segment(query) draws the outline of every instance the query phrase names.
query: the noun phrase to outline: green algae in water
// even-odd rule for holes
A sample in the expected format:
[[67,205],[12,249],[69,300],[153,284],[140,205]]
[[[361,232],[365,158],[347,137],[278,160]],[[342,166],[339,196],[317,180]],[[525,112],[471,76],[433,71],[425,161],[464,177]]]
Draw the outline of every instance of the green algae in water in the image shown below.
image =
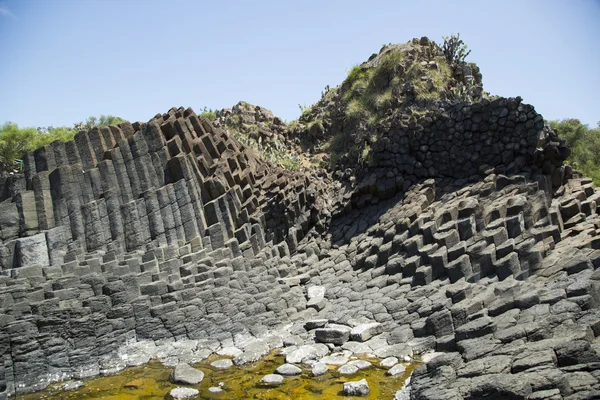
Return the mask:
[[[108,400],[164,400],[171,389],[178,387],[192,387],[199,390],[200,394],[196,399],[259,399],[276,400],[341,399],[348,399],[342,392],[344,382],[355,381],[365,378],[368,382],[370,389],[370,395],[360,399],[393,399],[396,391],[400,389],[418,364],[405,364],[406,370],[404,374],[394,377],[387,376],[385,369],[377,367],[380,360],[363,358],[372,362],[373,367],[363,370],[352,376],[339,376],[335,371],[338,367],[331,367],[328,373],[319,377],[311,377],[310,368],[302,366],[303,374],[293,377],[285,377],[283,384],[275,388],[265,388],[260,386],[261,377],[275,372],[277,367],[285,363],[284,357],[274,354],[270,354],[258,362],[238,367],[234,366],[225,370],[218,370],[209,365],[213,361],[224,358],[214,355],[203,362],[193,365],[205,373],[204,380],[198,385],[178,385],[169,381],[172,368],[164,366],[158,361],[152,361],[144,366],[126,369],[115,375],[93,378],[83,381],[85,386],[75,391],[66,392],[60,389],[60,384],[50,385],[46,390],[15,397],[20,400],[46,399],[51,400],[99,399]],[[219,387],[220,382],[224,383],[221,393],[211,393],[208,389],[212,387]]]

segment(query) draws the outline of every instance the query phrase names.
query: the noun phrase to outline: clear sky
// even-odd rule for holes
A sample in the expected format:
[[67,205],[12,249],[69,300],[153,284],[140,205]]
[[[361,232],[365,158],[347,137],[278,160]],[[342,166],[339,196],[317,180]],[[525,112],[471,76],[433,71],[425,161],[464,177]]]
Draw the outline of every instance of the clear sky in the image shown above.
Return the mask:
[[204,1],[114,0],[0,0],[0,122],[13,121],[22,126],[52,126],[71,125],[92,115],[111,114],[130,120],[146,121],[174,106],[219,108],[230,107],[241,100],[266,107],[284,119],[291,120],[300,116],[299,104],[308,105],[317,101],[325,85],[337,86],[345,77],[348,69],[366,59],[384,44],[405,42],[415,37],[426,36],[440,42],[443,36],[458,32],[472,51],[467,60],[477,62],[483,74],[485,91],[504,96],[521,96],[548,119],[575,117],[594,127],[600,119],[600,0],[411,1],[255,0]]

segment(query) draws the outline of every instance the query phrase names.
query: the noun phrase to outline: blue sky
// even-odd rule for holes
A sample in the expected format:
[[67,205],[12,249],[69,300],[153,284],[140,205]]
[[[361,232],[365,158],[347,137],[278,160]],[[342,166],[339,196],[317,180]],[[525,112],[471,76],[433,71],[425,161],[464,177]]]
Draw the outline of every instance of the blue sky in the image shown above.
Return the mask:
[[426,36],[440,42],[443,36],[458,32],[472,51],[467,60],[477,62],[483,74],[484,88],[493,94],[522,97],[548,119],[575,117],[594,127],[600,119],[600,0],[440,1],[324,1],[265,1],[55,0],[0,0],[0,122],[13,121],[22,126],[53,126],[70,125],[91,115],[112,114],[131,120],[146,121],[174,106],[224,108],[243,100],[269,108],[284,119],[291,120],[300,116],[299,104],[312,104],[326,85],[336,86],[344,79],[349,68],[365,60],[385,43],[405,42],[415,37]]

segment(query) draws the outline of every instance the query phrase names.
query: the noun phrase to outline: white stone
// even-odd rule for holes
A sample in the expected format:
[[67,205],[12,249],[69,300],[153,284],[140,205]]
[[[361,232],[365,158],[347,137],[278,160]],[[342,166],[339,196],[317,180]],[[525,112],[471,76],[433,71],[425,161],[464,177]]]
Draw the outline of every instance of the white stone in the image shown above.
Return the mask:
[[61,385],[61,388],[66,391],[71,391],[76,390],[80,388],[84,385],[83,382],[79,381],[68,381]]
[[380,362],[380,366],[383,368],[387,369],[391,368],[399,362],[398,358],[394,357],[387,357]]
[[195,385],[199,383],[203,380],[204,376],[203,372],[192,367],[186,364],[178,364],[173,370],[171,376],[171,380],[176,383],[181,383],[186,384]]
[[287,363],[280,366],[276,369],[276,373],[285,376],[289,376],[300,375],[303,371],[298,367],[294,365]]
[[367,396],[370,392],[370,390],[366,379],[361,379],[360,381],[350,382],[344,383],[343,387],[343,391],[344,395],[353,396]]
[[311,371],[313,376],[319,376],[323,375],[329,371],[327,370],[329,370],[327,365],[320,362],[316,362],[312,367],[312,369]]
[[233,366],[233,364],[232,360],[228,359],[220,359],[222,360],[217,360],[211,363],[210,365],[215,368],[221,370],[227,369]]
[[369,361],[363,360],[355,360],[351,361],[347,364],[350,365],[354,366],[359,370],[361,370],[366,369],[372,367],[372,365]]
[[310,359],[316,359],[325,356],[329,351],[328,347],[323,344],[316,344],[314,345],[305,345],[301,346],[286,354],[286,362],[294,364],[303,362]]
[[189,388],[175,388],[170,391],[170,395],[173,399],[178,400],[187,399],[195,397],[200,393],[197,389]]
[[348,357],[343,356],[329,355],[331,356],[327,356],[320,359],[319,362],[329,365],[333,365],[340,366],[345,364],[349,361]]
[[357,373],[359,369],[354,365],[348,364],[342,366],[336,371],[341,375],[353,375]]
[[271,374],[264,376],[261,380],[261,384],[265,386],[274,387],[281,385],[283,382],[284,378],[282,375],[276,374]]
[[236,347],[232,346],[228,347],[225,347],[216,351],[216,355],[217,354],[221,356],[235,357],[243,353],[243,351]]
[[307,289],[307,297],[309,300],[315,298],[322,298],[325,296],[326,288],[322,286],[312,286]]
[[359,325],[353,328],[352,329],[350,335],[350,340],[364,342],[379,334],[383,333],[383,324],[375,322],[374,323],[364,324]]
[[404,366],[401,364],[397,364],[387,371],[387,374],[391,376],[395,376],[403,374],[406,370]]

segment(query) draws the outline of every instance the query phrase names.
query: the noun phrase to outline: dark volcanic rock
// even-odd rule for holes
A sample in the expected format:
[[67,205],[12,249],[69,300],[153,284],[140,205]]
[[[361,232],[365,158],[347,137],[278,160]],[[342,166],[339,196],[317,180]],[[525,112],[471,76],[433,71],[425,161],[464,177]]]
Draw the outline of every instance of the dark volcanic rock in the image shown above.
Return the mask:
[[[26,172],[17,179],[2,182],[0,212],[0,398],[42,388],[58,379],[80,379],[144,363],[154,357],[196,376],[202,373],[189,367],[217,350],[238,365],[253,362],[283,345],[287,363],[316,362],[333,349],[407,360],[422,352],[425,364],[415,370],[409,389],[413,399],[580,399],[598,396],[599,380],[600,288],[599,194],[591,181],[563,163],[569,152],[555,132],[543,125],[543,117],[519,98],[482,98],[481,75],[475,65],[447,61],[442,49],[425,38],[397,46],[388,46],[358,69],[357,77],[373,79],[360,83],[348,81],[330,91],[292,128],[262,108],[240,103],[234,110],[220,111],[215,124],[186,108],[172,109],[144,123],[125,123],[78,133],[72,143],[57,142],[23,156]],[[353,117],[346,112],[365,95],[392,100],[386,107]],[[451,77],[438,89],[430,77],[447,67]],[[469,99],[457,100],[456,91],[469,82],[475,83]],[[283,380],[269,375],[264,384],[277,386]],[[315,166],[335,154],[328,169]],[[297,172],[282,168],[299,162],[303,165]],[[286,334],[269,335],[283,326]],[[419,90],[431,91],[422,99]]]

